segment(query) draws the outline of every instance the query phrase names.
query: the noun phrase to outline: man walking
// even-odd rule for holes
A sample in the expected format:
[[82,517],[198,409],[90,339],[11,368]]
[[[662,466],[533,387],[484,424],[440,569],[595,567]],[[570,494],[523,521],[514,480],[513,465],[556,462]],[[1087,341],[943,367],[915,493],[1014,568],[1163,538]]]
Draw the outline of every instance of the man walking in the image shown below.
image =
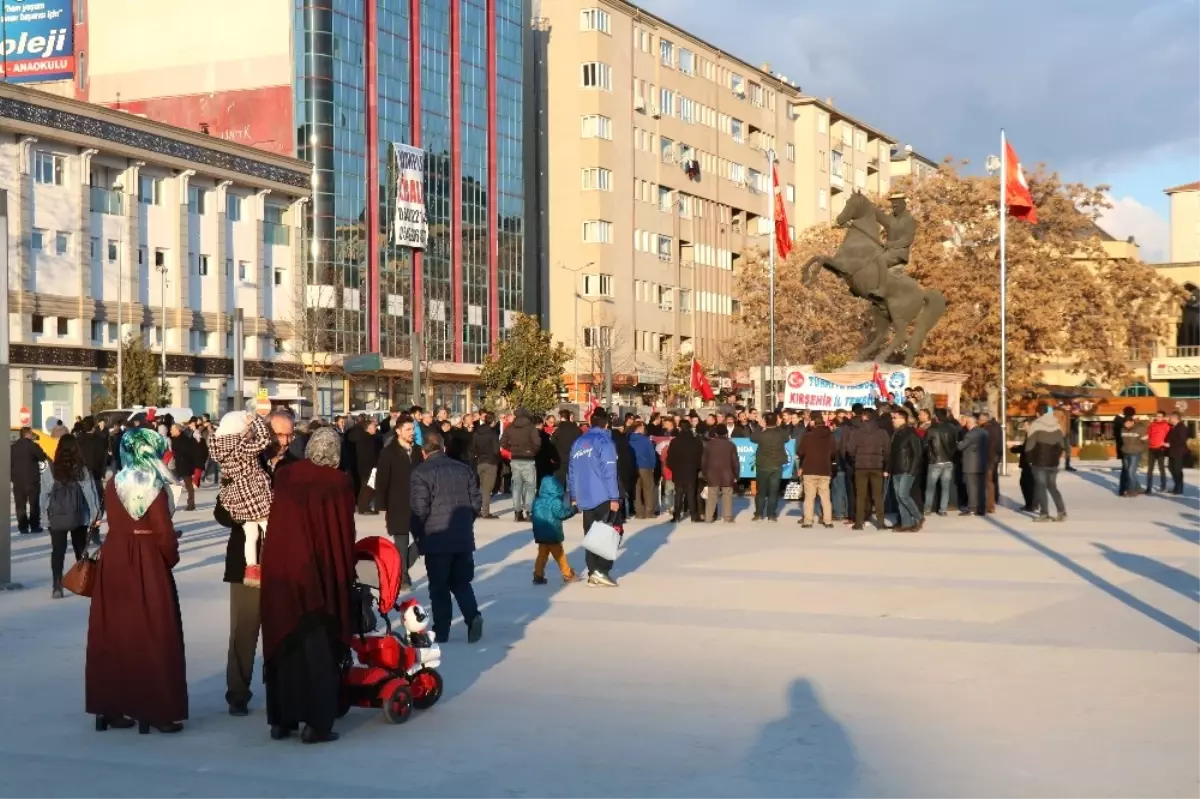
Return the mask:
[[725,522],[730,523],[734,522],[733,507],[733,492],[740,470],[740,466],[736,446],[728,438],[726,429],[722,426],[718,426],[713,429],[713,437],[703,444],[701,467],[707,490],[705,515],[706,522],[715,522],[719,499],[722,517]]
[[640,519],[649,519],[657,516],[657,490],[655,478],[655,471],[657,464],[657,453],[653,444],[645,434],[642,423],[635,421],[630,425],[629,442],[637,471],[635,510],[636,517]]
[[[581,509],[585,536],[595,522],[601,521],[619,529],[622,519],[622,500],[617,468],[617,456],[609,425],[609,415],[603,408],[596,408],[590,418],[588,431],[579,437],[570,451],[568,475],[568,491],[571,501]],[[610,574],[614,563],[587,550],[585,558],[588,571],[588,585],[616,588],[617,584]]]
[[874,506],[877,529],[886,529],[883,483],[884,474],[889,453],[890,436],[879,424],[875,409],[865,409],[862,414],[863,422],[850,438],[848,453],[854,464],[855,487],[855,509],[854,530],[864,529],[868,508],[868,493]]
[[670,469],[675,486],[675,501],[671,521],[676,522],[681,521],[686,508],[692,521],[702,521],[702,511],[699,505],[698,476],[703,460],[703,441],[695,435],[688,421],[681,421],[679,434],[672,441],[667,451],[667,465]]
[[411,590],[410,569],[416,553],[411,537],[411,479],[413,471],[424,459],[422,451],[415,443],[415,424],[409,417],[401,416],[395,429],[395,436],[381,454],[377,468],[375,499],[378,510],[386,514],[386,528],[401,556],[401,590]]
[[765,517],[769,521],[777,521],[783,468],[787,461],[786,445],[788,440],[788,434],[777,425],[778,419],[774,412],[767,412],[762,416],[766,427],[751,433],[751,439],[757,446],[755,458],[757,487],[753,520],[759,520]]
[[19,534],[39,533],[43,531],[40,519],[40,470],[48,460],[46,454],[34,440],[32,427],[21,427],[17,441],[10,446],[10,479],[12,486]]
[[987,433],[980,427],[978,419],[974,416],[966,416],[964,422],[966,433],[957,445],[962,454],[962,470],[967,496],[966,510],[961,512],[963,516],[984,515],[986,511],[986,490],[985,483],[989,458],[989,442]]
[[912,495],[917,476],[921,473],[923,448],[921,440],[911,424],[911,418],[907,409],[901,408],[892,413],[893,433],[890,446],[889,470],[900,517],[900,523],[894,530],[898,532],[917,532],[923,527],[924,517]]
[[516,521],[521,522],[527,520],[537,488],[537,477],[536,460],[542,445],[541,433],[528,411],[522,408],[518,410],[512,423],[505,427],[500,437],[500,448],[510,453],[510,466],[512,474],[512,490],[514,517]]
[[411,472],[412,530],[421,553],[425,558],[433,621],[432,628],[436,642],[448,640],[452,614],[451,595],[457,604],[468,630],[468,643],[478,643],[483,633],[483,621],[473,589],[475,540],[473,526],[482,503],[477,476],[470,467],[445,455],[442,433],[431,431],[424,434],[422,449],[426,459]]
[[1166,492],[1168,448],[1167,437],[1171,429],[1171,425],[1167,420],[1164,412],[1158,410],[1154,420],[1147,426],[1148,463],[1147,480],[1145,494],[1151,494],[1155,463],[1159,465],[1160,479],[1160,492]]
[[819,411],[812,411],[810,417],[812,424],[801,438],[797,451],[798,473],[802,478],[804,497],[803,518],[799,521],[804,528],[812,528],[815,518],[815,499],[820,498],[822,514],[822,523],[825,528],[833,528],[833,509],[830,490],[831,481],[837,458],[836,447],[833,434],[826,425],[823,417]]
[[1171,428],[1167,436],[1168,461],[1173,483],[1171,493],[1175,495],[1183,494],[1184,479],[1183,467],[1188,451],[1187,443],[1191,435],[1190,428],[1183,422],[1180,413],[1171,413],[1170,418]]
[[927,431],[923,441],[925,457],[928,467],[924,505],[924,516],[933,513],[935,492],[939,494],[937,509],[938,516],[946,516],[951,494],[951,488],[954,483],[954,468],[953,461],[958,442],[957,432],[947,419],[947,411],[943,408],[937,408],[934,413],[936,421]]
[[1036,522],[1050,522],[1048,493],[1053,499],[1057,512],[1054,521],[1063,521],[1067,517],[1064,501],[1057,487],[1057,474],[1061,457],[1066,447],[1066,440],[1062,432],[1060,423],[1047,403],[1039,403],[1037,408],[1038,416],[1031,425],[1024,447],[1034,477],[1035,489],[1034,505],[1037,510]]
[[479,481],[482,500],[481,518],[488,519],[499,518],[490,511],[491,496],[496,484],[501,460],[499,435],[496,430],[494,413],[488,412],[483,415],[483,421],[474,431],[471,443],[472,454]]

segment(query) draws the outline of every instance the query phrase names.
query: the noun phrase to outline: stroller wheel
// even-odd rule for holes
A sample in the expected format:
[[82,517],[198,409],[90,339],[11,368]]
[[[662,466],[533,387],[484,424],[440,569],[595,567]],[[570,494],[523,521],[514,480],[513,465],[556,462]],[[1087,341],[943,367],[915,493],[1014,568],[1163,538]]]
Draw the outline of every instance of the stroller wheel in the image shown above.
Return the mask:
[[413,696],[413,706],[421,711],[431,708],[440,698],[443,692],[443,679],[436,670],[426,668],[418,671],[410,678],[411,692]]
[[408,686],[403,684],[396,686],[386,698],[382,706],[383,713],[388,722],[392,724],[401,724],[408,720],[411,715],[413,707],[412,696]]

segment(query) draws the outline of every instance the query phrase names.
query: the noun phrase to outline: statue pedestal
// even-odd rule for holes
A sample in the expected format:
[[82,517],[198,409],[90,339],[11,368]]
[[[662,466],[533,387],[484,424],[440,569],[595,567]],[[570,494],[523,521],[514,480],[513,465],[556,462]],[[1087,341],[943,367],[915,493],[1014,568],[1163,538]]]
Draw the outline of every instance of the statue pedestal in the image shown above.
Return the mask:
[[[898,387],[898,392],[902,395],[904,388],[922,387],[928,395],[934,398],[935,407],[946,407],[955,418],[959,417],[961,389],[967,378],[965,374],[939,372],[909,367],[903,367],[890,364],[879,364],[879,370],[884,379],[889,380],[894,374],[906,374],[907,381]],[[876,364],[872,362],[851,362],[831,373],[818,373],[821,377],[841,383],[855,383],[872,380]],[[889,381],[889,388],[897,390],[893,384]]]
[[[812,366],[791,367],[787,371],[781,398],[786,408],[829,410],[848,409],[855,403],[872,406],[879,392],[873,382],[876,364],[871,362],[848,363],[834,372],[815,372]],[[933,398],[935,407],[945,407],[955,416],[959,416],[961,389],[967,378],[964,374],[946,373],[880,363],[877,368],[895,402],[902,402],[904,389],[920,386]]]

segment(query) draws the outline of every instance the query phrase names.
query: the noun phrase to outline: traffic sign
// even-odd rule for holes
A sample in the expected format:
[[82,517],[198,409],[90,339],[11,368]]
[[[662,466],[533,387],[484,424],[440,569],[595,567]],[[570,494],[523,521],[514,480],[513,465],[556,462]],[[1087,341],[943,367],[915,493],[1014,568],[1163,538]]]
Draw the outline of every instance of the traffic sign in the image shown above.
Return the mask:
[[20,426],[25,427],[31,426],[32,420],[32,416],[29,407],[25,406],[20,406],[18,418]]
[[268,391],[265,387],[258,390],[255,406],[255,410],[258,415],[265,416],[271,412],[271,404]]

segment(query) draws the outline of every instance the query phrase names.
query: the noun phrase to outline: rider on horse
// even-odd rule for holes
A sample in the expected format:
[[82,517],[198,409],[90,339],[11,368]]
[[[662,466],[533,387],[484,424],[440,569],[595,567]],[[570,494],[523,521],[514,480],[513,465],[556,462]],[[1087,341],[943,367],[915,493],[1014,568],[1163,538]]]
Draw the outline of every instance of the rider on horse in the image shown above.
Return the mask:
[[916,221],[907,209],[905,194],[897,192],[890,195],[892,215],[881,209],[875,209],[876,221],[883,227],[887,234],[885,249],[878,261],[879,269],[877,288],[872,294],[882,295],[889,268],[894,276],[904,275],[904,267],[909,263],[909,252],[916,233]]

